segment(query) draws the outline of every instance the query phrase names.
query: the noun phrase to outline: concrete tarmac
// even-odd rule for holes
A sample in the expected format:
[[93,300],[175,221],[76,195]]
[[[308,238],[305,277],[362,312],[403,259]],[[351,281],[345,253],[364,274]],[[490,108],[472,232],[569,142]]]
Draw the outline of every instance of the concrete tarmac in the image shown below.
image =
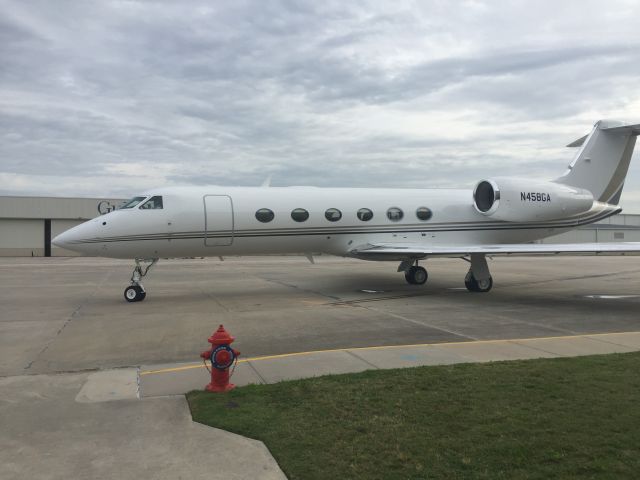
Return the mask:
[[129,304],[121,296],[132,270],[132,261],[87,258],[0,258],[0,376],[89,370],[165,363],[197,361],[199,352],[208,347],[206,339],[221,322],[238,339],[234,345],[247,357],[326,349],[602,333],[640,330],[640,257],[614,257],[498,258],[490,262],[495,288],[488,294],[468,293],[462,283],[469,264],[458,259],[434,259],[423,263],[431,275],[425,286],[407,285],[393,263],[368,262],[322,256],[312,265],[303,257],[272,257],[160,261],[144,283],[149,295],[144,302]]
[[74,400],[90,375],[86,373],[56,375],[35,375],[0,378],[0,419],[0,479],[5,480],[41,479],[72,479],[77,480],[100,479],[209,479],[232,480],[259,479],[282,480],[286,478],[269,452],[261,442],[192,422],[184,396],[142,399],[124,399],[99,403]]
[[[0,378],[0,478],[284,478],[263,444],[191,423],[183,396],[170,396],[205,384],[206,370],[179,362],[198,362],[198,354],[209,346],[206,339],[221,322],[237,339],[233,346],[242,351],[242,358],[332,349],[339,351],[246,361],[239,365],[234,378],[239,384],[268,382],[310,375],[402,366],[625,351],[640,349],[639,333],[602,336],[597,334],[640,331],[640,257],[568,258],[503,258],[490,262],[495,289],[488,294],[469,294],[462,284],[468,265],[460,260],[443,259],[424,262],[431,275],[427,286],[408,286],[394,263],[374,263],[320,256],[312,266],[302,256],[229,259],[162,260],[145,282],[148,293],[146,301],[129,305],[121,296],[132,270],[132,262],[89,258],[0,258]],[[179,368],[189,374],[168,376],[148,372]],[[422,347],[388,348],[408,344],[430,344]]]

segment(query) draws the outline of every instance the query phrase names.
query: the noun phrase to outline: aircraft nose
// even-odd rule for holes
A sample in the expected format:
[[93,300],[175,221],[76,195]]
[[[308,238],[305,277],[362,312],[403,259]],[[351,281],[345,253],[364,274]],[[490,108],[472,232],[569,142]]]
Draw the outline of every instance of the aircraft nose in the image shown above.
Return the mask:
[[106,233],[107,223],[111,224],[112,217],[107,218],[109,214],[87,221],[61,233],[52,239],[52,243],[61,248],[86,255],[95,255],[106,256],[107,248],[106,244],[101,241],[101,236]]
[[56,246],[62,248],[68,248],[70,244],[74,237],[71,231],[74,228],[61,233],[52,239],[51,242]]
[[61,233],[52,239],[52,244],[58,247],[76,251],[80,251],[81,246],[78,242],[87,236],[87,222],[74,227]]

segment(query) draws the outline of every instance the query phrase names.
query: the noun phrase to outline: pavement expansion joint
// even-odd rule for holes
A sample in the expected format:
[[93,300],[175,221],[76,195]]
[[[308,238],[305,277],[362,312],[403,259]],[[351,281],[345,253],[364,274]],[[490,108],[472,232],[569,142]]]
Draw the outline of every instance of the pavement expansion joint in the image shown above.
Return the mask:
[[38,361],[51,346],[55,341],[63,332],[75,317],[79,314],[81,310],[87,306],[106,281],[111,277],[111,271],[108,271],[104,278],[98,283],[97,288],[93,289],[91,293],[79,304],[65,320],[61,327],[57,331],[44,345],[43,347],[27,365],[23,370],[30,370],[34,363]]
[[539,346],[535,346],[515,340],[510,342],[511,343],[530,350],[552,355],[555,356],[563,356],[559,354],[550,350],[542,348]]
[[269,383],[266,380],[255,367],[252,363],[251,361],[246,361],[247,365],[249,366],[259,379],[260,379],[261,383],[265,384]]
[[373,368],[375,369],[379,369],[380,367],[368,361],[355,353],[351,350],[345,350],[345,354],[346,353],[359,360],[367,364]]
[[285,282],[281,280],[271,278],[264,276],[257,276],[262,280],[273,283],[302,292],[311,294],[338,301],[341,300],[340,297],[335,296],[326,294],[315,290],[306,289],[294,284]]
[[635,269],[633,270],[629,270],[613,272],[585,275],[556,278],[545,280],[538,280],[529,282],[513,283],[502,285],[509,288],[515,287],[520,287],[541,284],[547,284],[551,282],[560,282],[582,280],[600,278],[613,277],[628,274],[636,274],[640,273],[640,270]]
[[[586,335],[586,337],[598,342],[614,345],[621,347],[625,347],[626,345],[617,342],[613,339],[609,337],[608,336],[605,340],[600,336],[603,334],[595,334],[591,335]],[[609,334],[613,336],[617,334]]]
[[136,367],[136,397],[137,399],[141,399],[140,379],[140,367]]
[[409,318],[405,316],[390,312],[370,306],[357,305],[363,308],[379,313],[391,316],[400,320],[424,327],[430,328],[444,332],[462,338],[466,339],[470,341],[477,341],[480,339],[467,335],[463,334],[459,332],[438,326],[422,321]]
[[[341,300],[333,302],[329,302],[324,305],[331,306],[338,306],[355,305],[364,303],[373,302],[405,299],[409,298],[429,296],[429,293],[410,293],[406,294],[402,294],[380,297],[363,298],[359,299],[349,300]],[[361,290],[365,292],[365,290]]]

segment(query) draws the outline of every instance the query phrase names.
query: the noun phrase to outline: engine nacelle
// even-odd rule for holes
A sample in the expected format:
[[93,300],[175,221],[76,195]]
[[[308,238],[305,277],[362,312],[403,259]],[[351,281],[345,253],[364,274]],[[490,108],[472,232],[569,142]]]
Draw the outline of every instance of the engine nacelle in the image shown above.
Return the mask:
[[503,221],[536,221],[553,220],[568,217],[586,212],[591,209],[594,200],[592,194],[587,190],[547,181],[535,181],[519,178],[496,178],[480,181],[476,186],[473,193],[474,207],[481,214]]

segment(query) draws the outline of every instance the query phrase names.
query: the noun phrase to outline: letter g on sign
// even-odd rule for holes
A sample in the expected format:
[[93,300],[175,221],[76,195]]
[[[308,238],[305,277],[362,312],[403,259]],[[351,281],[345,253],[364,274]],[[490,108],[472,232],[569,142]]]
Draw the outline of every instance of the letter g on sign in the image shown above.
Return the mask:
[[114,209],[110,202],[103,200],[98,203],[97,208],[97,209],[100,215],[103,215],[110,212],[114,210]]

